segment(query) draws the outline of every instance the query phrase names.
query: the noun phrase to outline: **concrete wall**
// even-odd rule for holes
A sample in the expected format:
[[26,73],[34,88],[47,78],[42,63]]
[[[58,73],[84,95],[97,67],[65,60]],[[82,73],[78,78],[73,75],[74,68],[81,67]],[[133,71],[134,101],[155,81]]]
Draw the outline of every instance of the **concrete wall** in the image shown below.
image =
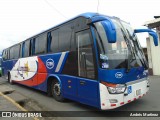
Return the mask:
[[[147,48],[148,58],[149,64],[149,68],[152,68],[153,70],[153,75],[160,75],[160,40],[159,42],[159,46],[155,47],[154,44],[153,39],[150,35],[149,39],[147,39]],[[160,37],[160,34],[158,34],[159,35]]]

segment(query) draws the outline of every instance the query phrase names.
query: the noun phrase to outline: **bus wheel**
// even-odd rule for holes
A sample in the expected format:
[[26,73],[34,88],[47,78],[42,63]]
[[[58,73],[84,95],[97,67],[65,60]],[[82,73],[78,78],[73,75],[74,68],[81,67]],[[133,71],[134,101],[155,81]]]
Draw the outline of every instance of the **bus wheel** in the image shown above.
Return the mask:
[[11,76],[9,72],[8,74],[8,81],[10,84],[14,84],[13,83],[11,80]]
[[56,100],[60,102],[64,101],[64,98],[62,97],[60,83],[57,81],[53,81],[51,87],[51,91],[54,98]]

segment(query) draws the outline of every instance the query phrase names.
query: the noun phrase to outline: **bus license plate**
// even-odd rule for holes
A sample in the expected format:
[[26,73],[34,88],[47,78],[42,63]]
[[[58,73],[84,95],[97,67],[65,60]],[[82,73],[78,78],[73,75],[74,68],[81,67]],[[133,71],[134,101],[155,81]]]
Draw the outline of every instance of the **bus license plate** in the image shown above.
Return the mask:
[[141,94],[141,89],[137,89],[139,90],[136,90],[136,96],[142,95]]

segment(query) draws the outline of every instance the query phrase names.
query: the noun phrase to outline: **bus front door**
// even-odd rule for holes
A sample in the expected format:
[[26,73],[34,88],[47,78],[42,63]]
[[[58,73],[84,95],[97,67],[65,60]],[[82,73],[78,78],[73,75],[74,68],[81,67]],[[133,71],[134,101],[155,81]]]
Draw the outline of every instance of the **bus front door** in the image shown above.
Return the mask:
[[77,83],[78,91],[78,98],[80,101],[80,102],[92,105],[93,106],[98,106],[98,93],[99,89],[98,85],[99,85],[98,81],[96,79],[96,75],[95,58],[93,50],[93,42],[90,31],[89,30],[86,30],[76,33],[76,44],[78,59],[78,75],[77,79],[78,85]]

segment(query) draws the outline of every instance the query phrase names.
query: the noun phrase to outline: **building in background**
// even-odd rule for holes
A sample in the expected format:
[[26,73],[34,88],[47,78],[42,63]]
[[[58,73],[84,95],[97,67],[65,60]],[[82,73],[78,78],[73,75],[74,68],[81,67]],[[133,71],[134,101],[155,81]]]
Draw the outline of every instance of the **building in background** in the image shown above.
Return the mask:
[[148,20],[145,24],[145,26],[149,26],[148,27],[153,29],[153,27],[156,31],[158,35],[158,40],[159,38],[158,43],[159,41],[158,45],[159,44],[156,48],[154,45],[153,38],[151,36],[147,38],[147,52],[148,56],[149,68],[149,73],[152,75],[160,75],[160,16],[155,16],[154,18],[156,19],[149,21]]

